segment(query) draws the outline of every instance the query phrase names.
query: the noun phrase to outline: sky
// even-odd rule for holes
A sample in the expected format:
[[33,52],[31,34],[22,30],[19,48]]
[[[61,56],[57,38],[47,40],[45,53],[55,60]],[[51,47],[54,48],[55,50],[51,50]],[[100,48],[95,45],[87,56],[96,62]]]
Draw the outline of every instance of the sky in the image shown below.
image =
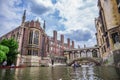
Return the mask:
[[9,32],[17,27],[21,24],[22,16],[25,9],[26,11],[26,21],[37,20],[39,20],[41,24],[42,27],[43,25],[44,19],[46,22],[46,34],[47,32],[48,36],[52,36],[53,34],[53,30],[56,30],[58,33],[58,39],[60,39],[60,34],[64,34],[65,38],[65,42],[67,38],[70,38],[71,42],[73,40],[75,43],[75,47],[79,46],[82,47],[85,45],[87,46],[85,47],[90,47],[96,45],[96,39],[95,35],[96,31],[94,21],[95,17],[98,17],[98,11],[97,4],[97,0],[0,0],[0,37],[5,34]]

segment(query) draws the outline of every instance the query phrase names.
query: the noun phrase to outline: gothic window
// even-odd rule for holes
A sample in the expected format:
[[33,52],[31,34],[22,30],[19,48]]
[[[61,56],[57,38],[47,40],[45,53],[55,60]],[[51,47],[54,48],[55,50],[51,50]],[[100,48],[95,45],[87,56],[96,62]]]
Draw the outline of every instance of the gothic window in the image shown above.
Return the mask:
[[16,39],[15,38],[15,34],[13,34],[12,38]]
[[29,34],[29,44],[32,44],[33,36],[33,30],[31,30]]
[[19,32],[17,32],[17,41],[19,37]]
[[39,32],[37,31],[35,31],[34,36],[34,44],[38,45],[39,43]]
[[38,56],[38,50],[33,50],[33,54],[34,56]]
[[28,55],[31,55],[38,56],[38,50],[30,49],[28,51]]
[[32,50],[28,50],[28,55],[32,55]]

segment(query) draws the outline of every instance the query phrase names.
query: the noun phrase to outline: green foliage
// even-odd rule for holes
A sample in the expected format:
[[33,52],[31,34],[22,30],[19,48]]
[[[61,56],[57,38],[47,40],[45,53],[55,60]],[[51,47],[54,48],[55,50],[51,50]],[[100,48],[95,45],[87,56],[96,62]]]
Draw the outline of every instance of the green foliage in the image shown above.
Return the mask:
[[0,50],[6,53],[6,55],[9,51],[9,48],[6,46],[0,45]]
[[9,51],[7,55],[7,61],[8,65],[10,65],[15,62],[15,61],[17,57],[18,51],[17,52],[18,48],[18,44],[17,41],[16,41],[12,38],[10,39],[3,39],[0,43],[1,44],[8,47],[9,49]]
[[5,46],[1,45],[0,46],[0,63],[4,61],[2,60],[6,60],[7,58],[6,54],[9,52],[9,48]]
[[0,50],[0,63],[3,62],[4,59],[6,59],[6,54],[4,52]]

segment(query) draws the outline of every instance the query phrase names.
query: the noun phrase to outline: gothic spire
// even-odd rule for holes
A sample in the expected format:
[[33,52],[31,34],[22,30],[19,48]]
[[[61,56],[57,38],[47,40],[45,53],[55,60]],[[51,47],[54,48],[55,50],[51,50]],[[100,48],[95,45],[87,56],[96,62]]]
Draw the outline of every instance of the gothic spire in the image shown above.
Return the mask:
[[44,21],[43,27],[44,31],[46,27],[45,23],[45,19]]
[[25,9],[22,17],[22,25],[25,21],[26,17],[26,11]]

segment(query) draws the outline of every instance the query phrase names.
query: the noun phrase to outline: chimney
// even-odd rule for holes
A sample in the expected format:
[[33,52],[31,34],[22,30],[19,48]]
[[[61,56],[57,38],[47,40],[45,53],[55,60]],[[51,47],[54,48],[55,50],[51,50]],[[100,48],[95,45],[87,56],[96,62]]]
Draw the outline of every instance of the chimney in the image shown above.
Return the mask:
[[68,38],[67,40],[68,48],[70,48],[70,39]]
[[53,37],[54,41],[57,41],[57,31],[54,30],[53,33]]
[[61,43],[64,44],[64,35],[61,35]]
[[72,41],[72,48],[74,48],[74,41]]
[[86,48],[86,45],[84,43],[84,48]]

